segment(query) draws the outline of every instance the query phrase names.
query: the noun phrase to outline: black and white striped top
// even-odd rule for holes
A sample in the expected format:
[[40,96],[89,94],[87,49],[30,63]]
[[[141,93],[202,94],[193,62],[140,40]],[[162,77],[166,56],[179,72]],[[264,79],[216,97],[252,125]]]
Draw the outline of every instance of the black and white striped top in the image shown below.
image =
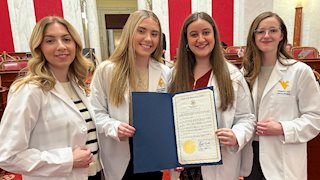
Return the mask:
[[98,145],[96,129],[95,123],[93,121],[87,108],[82,101],[70,83],[71,82],[64,82],[62,84],[65,90],[74,103],[81,113],[84,118],[86,122],[87,128],[87,136],[86,147],[90,149],[92,154],[93,154],[93,162],[89,164],[88,172],[88,176],[93,176],[102,169],[99,160],[98,153],[99,149]]

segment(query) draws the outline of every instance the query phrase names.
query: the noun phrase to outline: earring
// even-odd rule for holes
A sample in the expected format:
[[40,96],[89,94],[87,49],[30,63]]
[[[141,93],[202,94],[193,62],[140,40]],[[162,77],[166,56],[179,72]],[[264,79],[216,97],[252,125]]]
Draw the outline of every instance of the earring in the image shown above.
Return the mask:
[[190,51],[189,46],[190,45],[186,44],[186,50],[189,51]]

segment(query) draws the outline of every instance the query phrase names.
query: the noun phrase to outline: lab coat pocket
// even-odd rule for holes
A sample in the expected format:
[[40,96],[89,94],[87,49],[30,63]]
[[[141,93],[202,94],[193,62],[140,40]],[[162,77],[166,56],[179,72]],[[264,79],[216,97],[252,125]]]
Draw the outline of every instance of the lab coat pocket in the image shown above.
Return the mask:
[[296,98],[295,96],[287,95],[275,95],[274,100],[274,107],[273,107],[275,111],[274,114],[275,118],[279,120],[279,121],[283,121],[292,120],[292,119],[295,115],[297,111],[297,105]]

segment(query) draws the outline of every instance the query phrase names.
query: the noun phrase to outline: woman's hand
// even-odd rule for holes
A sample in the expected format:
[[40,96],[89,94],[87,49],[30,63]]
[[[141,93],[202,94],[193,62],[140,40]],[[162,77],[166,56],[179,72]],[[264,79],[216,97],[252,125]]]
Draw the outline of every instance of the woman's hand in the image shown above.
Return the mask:
[[257,122],[256,133],[257,135],[262,136],[274,136],[283,135],[283,129],[281,123],[272,118],[270,118]]
[[230,146],[234,146],[238,144],[236,137],[232,130],[228,128],[221,128],[217,130],[216,133],[221,144],[227,145]]
[[118,128],[118,137],[121,138],[133,137],[133,136],[135,132],[135,128],[126,123],[121,123]]
[[73,168],[85,168],[89,167],[89,165],[92,161],[93,153],[92,155],[91,150],[84,146],[80,147],[81,146],[76,146],[74,150],[73,151]]

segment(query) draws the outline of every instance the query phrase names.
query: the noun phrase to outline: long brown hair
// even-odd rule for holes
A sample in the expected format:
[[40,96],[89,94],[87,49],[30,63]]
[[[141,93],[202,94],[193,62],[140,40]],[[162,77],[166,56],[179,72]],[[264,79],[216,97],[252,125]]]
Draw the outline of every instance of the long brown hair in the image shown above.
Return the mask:
[[[280,24],[280,28],[283,35],[282,39],[278,45],[277,58],[280,59],[278,58],[292,59],[292,57],[285,49],[285,47],[288,41],[287,36],[287,29],[285,25],[283,20],[275,13],[271,12],[264,12],[257,16],[252,23],[247,37],[247,42],[246,49],[243,60],[244,75],[249,85],[250,89],[252,89],[252,87],[257,77],[260,72],[261,63],[262,59],[262,53],[257,46],[255,42],[255,36],[254,32],[258,27],[261,21],[265,19],[270,17],[274,17],[278,20]],[[279,61],[281,64],[286,65],[292,65],[290,64],[286,64]]]
[[234,101],[234,93],[232,83],[229,72],[227,63],[224,57],[222,49],[220,45],[220,39],[218,29],[214,20],[206,13],[202,12],[198,12],[192,14],[188,16],[184,22],[180,35],[180,42],[177,59],[174,69],[173,74],[173,79],[169,87],[169,92],[175,92],[189,90],[192,88],[191,85],[194,80],[194,75],[193,71],[195,66],[196,61],[194,53],[187,47],[188,42],[187,37],[187,29],[189,25],[199,19],[205,20],[212,26],[214,33],[215,45],[211,53],[210,58],[210,63],[212,67],[213,72],[216,78],[221,99],[221,110],[224,111],[231,107]]
[[115,50],[109,59],[111,61],[115,64],[111,79],[110,86],[110,100],[111,104],[113,104],[117,106],[124,102],[124,94],[128,91],[129,85],[132,90],[136,89],[135,74],[135,51],[133,45],[133,36],[138,26],[144,19],[151,18],[158,23],[159,27],[159,42],[155,50],[150,56],[155,59],[160,62],[161,62],[162,51],[161,30],[160,22],[157,16],[153,12],[145,10],[139,10],[132,13],[129,17],[123,29],[120,39],[120,43]]

